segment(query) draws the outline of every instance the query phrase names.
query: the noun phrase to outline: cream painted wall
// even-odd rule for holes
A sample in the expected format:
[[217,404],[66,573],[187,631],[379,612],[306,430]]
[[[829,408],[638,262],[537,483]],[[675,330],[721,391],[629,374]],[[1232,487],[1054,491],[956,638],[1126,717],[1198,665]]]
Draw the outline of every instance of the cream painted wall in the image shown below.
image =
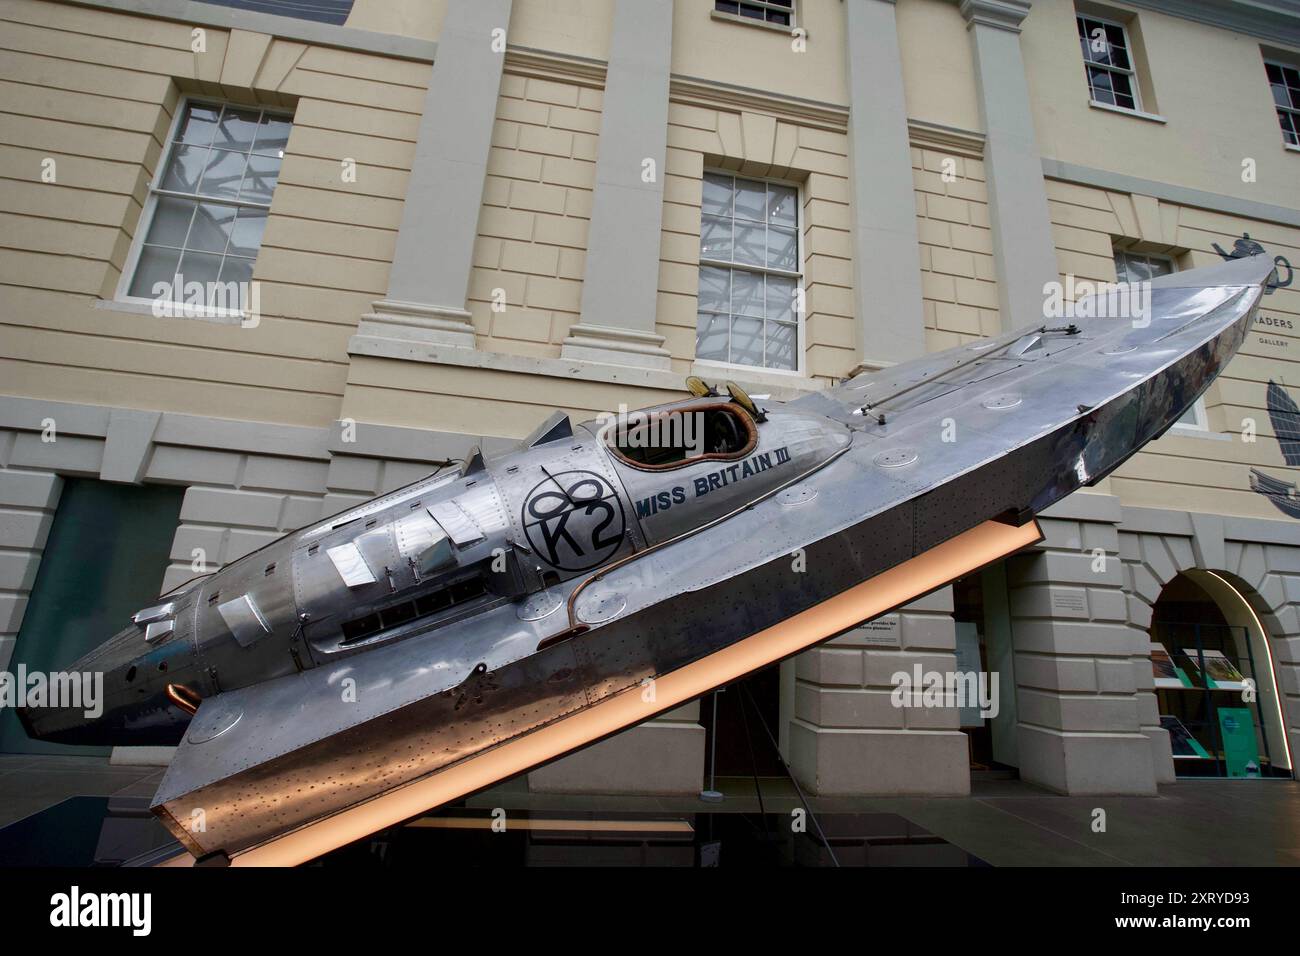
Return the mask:
[[806,52],[794,52],[789,32],[713,18],[714,0],[675,0],[671,72],[675,74],[840,105],[847,104],[843,33],[843,6],[840,0],[800,0],[798,25],[806,31]]
[[[0,10],[0,140],[0,284],[0,377],[6,393],[62,401],[170,410],[242,419],[318,425],[336,420],[347,370],[347,342],[361,314],[384,292],[429,70],[427,64],[279,40],[246,31],[207,30],[205,50],[194,53],[188,25],[90,8],[15,0]],[[294,123],[253,278],[261,284],[261,322],[254,328],[97,308],[113,296],[182,92],[293,108]],[[357,161],[356,182],[343,180],[342,159]],[[55,161],[55,182],[42,181],[42,163]]]
[[614,8],[612,0],[514,0],[509,29],[509,44],[526,47],[562,54],[603,60],[608,56]]
[[354,0],[353,6],[346,22],[346,26],[377,32],[437,41],[449,0]]
[[896,16],[905,90],[905,100],[909,117],[966,130],[983,131],[975,85],[973,57],[965,20],[956,4],[948,0],[897,0]]
[[[1045,156],[1075,164],[1235,197],[1294,208],[1300,204],[1300,153],[1285,150],[1264,69],[1259,40],[1206,25],[1145,10],[1137,11],[1151,82],[1165,124],[1090,107],[1071,0],[1037,0],[1025,22],[1021,42],[1031,94],[1038,145]],[[1242,161],[1248,157],[1257,161],[1257,182],[1242,182]]]

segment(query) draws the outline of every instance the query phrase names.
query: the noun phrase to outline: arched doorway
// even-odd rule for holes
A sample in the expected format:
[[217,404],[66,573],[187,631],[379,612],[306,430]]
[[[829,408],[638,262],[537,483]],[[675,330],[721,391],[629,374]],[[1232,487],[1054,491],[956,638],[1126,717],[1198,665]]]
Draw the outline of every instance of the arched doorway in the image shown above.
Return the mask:
[[1293,766],[1284,727],[1268,637],[1257,614],[1239,588],[1224,575],[1202,569],[1187,569],[1168,581],[1153,608],[1151,627],[1153,675],[1161,724],[1169,732],[1176,777],[1291,777]]

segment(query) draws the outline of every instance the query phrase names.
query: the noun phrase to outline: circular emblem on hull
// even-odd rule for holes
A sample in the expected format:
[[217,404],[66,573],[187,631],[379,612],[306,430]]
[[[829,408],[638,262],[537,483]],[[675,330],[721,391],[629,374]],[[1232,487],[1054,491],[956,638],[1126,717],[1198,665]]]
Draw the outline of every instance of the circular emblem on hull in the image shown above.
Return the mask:
[[517,610],[517,614],[520,619],[526,621],[534,621],[542,619],[552,613],[561,606],[562,602],[557,595],[548,590],[544,590],[533,594],[520,604]]
[[602,582],[595,585],[582,594],[576,614],[582,622],[589,624],[598,624],[606,622],[618,616],[626,607],[627,603],[625,595]]
[[607,480],[594,472],[575,470],[548,476],[529,492],[522,509],[521,520],[529,545],[542,561],[558,569],[577,572],[597,567],[615,554],[624,541],[625,515],[621,499]]
[[915,462],[919,456],[916,451],[909,448],[901,448],[891,451],[883,452],[875,456],[873,460],[878,467],[891,468],[901,467]]
[[1023,402],[1021,396],[1014,394],[1003,394],[986,400],[982,403],[983,407],[994,410],[1011,408],[1019,405]]
[[777,496],[780,503],[785,506],[793,506],[809,502],[817,496],[817,490],[806,486],[787,488]]
[[[234,727],[242,717],[242,709],[237,707],[219,706],[201,708],[201,712],[193,718],[187,732],[189,743],[198,744],[212,740]],[[215,700],[208,703],[213,705]]]

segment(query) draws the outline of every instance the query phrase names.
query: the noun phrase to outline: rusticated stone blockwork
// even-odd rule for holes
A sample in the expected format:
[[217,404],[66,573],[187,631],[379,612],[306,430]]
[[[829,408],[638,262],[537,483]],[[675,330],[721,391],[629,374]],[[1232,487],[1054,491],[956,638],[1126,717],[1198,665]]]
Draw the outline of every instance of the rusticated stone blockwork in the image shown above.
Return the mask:
[[795,658],[795,693],[788,759],[795,774],[817,794],[965,794],[969,789],[966,736],[958,729],[958,711],[950,707],[898,707],[894,698],[894,674],[920,665],[924,670],[945,673],[955,669],[951,590],[945,588],[879,620],[877,628],[857,628]]

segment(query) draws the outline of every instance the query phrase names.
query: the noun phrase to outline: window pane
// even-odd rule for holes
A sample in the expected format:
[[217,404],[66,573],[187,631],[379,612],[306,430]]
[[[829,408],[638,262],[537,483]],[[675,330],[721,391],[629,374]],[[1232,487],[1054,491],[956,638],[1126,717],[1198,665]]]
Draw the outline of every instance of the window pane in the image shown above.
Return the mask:
[[769,185],[768,223],[795,227],[797,220],[797,191],[792,187],[776,185]]
[[1104,28],[1096,22],[1080,17],[1078,21],[1080,38],[1082,42],[1085,59],[1094,62],[1106,62],[1107,44]]
[[732,321],[730,361],[733,363],[759,366],[763,364],[763,320],[736,316]]
[[1153,278],[1160,276],[1172,274],[1174,270],[1171,262],[1167,260],[1157,257],[1148,257],[1147,260],[1149,273]]
[[796,345],[797,341],[797,327],[793,324],[786,324],[769,321],[767,325],[768,338],[766,355],[768,367],[789,370],[797,369]]
[[244,297],[247,284],[251,282],[254,260],[227,256],[222,263],[219,281],[227,287],[225,291],[228,300],[223,304],[216,303],[227,309],[238,310],[244,308]]
[[735,250],[734,261],[759,266],[764,265],[767,259],[765,247],[767,228],[761,224],[748,224],[742,220],[737,220],[735,228]]
[[698,316],[696,358],[725,362],[728,358],[728,331],[729,321],[727,315],[709,314],[702,313]]
[[205,147],[184,145],[176,147],[171,156],[168,168],[162,180],[161,188],[178,192],[197,193],[203,169],[208,160],[209,150]]
[[1115,104],[1115,99],[1110,87],[1110,75],[1107,71],[1097,68],[1089,68],[1089,83],[1092,97],[1095,101],[1111,105]]
[[701,224],[701,257],[726,261],[732,261],[732,227],[731,220],[712,216],[703,216]]
[[1181,415],[1177,421],[1178,424],[1197,426],[1198,422],[1196,411],[1196,404],[1194,403]]
[[251,149],[258,127],[259,112],[255,110],[243,110],[226,107],[221,117],[213,146],[246,152]]
[[727,312],[730,308],[729,284],[731,274],[729,270],[715,268],[704,267],[700,268],[700,288],[697,308],[702,312]]
[[1298,138],[1295,118],[1293,114],[1281,111],[1279,111],[1279,121],[1284,134],[1285,141],[1293,145],[1300,144],[1300,138]]
[[732,213],[731,199],[732,181],[730,177],[710,173],[704,176],[702,191],[702,211],[705,215],[730,217]]
[[771,268],[787,271],[796,271],[798,267],[798,242],[796,229],[773,226],[768,231],[767,265]]
[[179,268],[179,273],[183,281],[187,285],[192,282],[207,283],[216,281],[218,277],[222,258],[220,255],[202,252],[186,251],[182,257]]
[[160,282],[172,284],[180,254],[178,250],[145,245],[142,249],[128,294],[134,297],[155,298],[154,285]]
[[210,144],[217,125],[220,108],[198,104],[190,104],[181,122],[176,139],[186,143],[205,146]]
[[202,178],[199,191],[204,195],[232,199],[236,197],[243,177],[248,158],[244,153],[213,148],[210,152]]
[[732,290],[731,311],[734,313],[760,317],[765,314],[764,299],[764,277],[760,274],[747,272],[743,270],[735,270],[732,274]]
[[266,222],[266,214],[265,210],[247,209],[240,209],[233,227],[227,252],[228,255],[255,256],[259,248]]
[[292,124],[287,119],[271,116],[263,116],[259,124],[253,152],[274,155],[282,158]]
[[269,204],[276,184],[281,163],[280,159],[275,156],[253,154],[249,158],[242,187],[239,193],[239,198],[244,201]]
[[1131,109],[1135,108],[1136,102],[1132,87],[1131,77],[1125,74],[1111,73],[1112,88],[1114,89],[1116,105]]
[[190,200],[163,196],[159,198],[147,239],[150,244],[180,247],[184,244],[196,204]]
[[1128,277],[1127,281],[1132,282],[1140,282],[1149,280],[1151,276],[1150,268],[1148,263],[1145,259],[1138,257],[1128,257],[1126,261],[1126,273]]
[[236,212],[235,207],[209,203],[199,204],[188,239],[187,248],[220,254],[225,251]]
[[766,221],[767,188],[765,183],[748,180],[737,179],[735,197],[735,215],[737,219],[744,219],[761,223]]
[[795,321],[794,303],[795,283],[794,279],[772,276],[768,275],[766,283],[766,309],[765,314],[770,318],[791,321]]

